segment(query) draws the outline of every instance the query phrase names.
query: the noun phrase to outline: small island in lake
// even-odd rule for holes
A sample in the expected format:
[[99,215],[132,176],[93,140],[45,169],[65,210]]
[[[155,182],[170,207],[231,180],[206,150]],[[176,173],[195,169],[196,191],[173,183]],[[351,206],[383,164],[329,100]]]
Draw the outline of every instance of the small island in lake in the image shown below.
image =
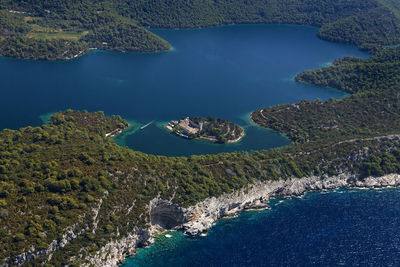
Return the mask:
[[245,134],[242,128],[235,124],[226,120],[221,119],[217,118],[201,118],[197,117],[193,118],[187,117],[177,121],[172,121],[167,124],[166,128],[179,136],[189,139],[200,139],[217,143],[231,143],[238,142]]

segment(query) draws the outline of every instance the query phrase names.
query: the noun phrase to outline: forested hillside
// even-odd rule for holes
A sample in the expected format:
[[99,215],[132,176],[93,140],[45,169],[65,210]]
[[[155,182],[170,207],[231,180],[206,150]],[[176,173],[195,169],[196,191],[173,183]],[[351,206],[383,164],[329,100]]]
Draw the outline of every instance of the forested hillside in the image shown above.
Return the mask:
[[[0,263],[34,265],[46,262],[50,265],[79,265],[86,262],[86,256],[93,254],[108,242],[150,228],[148,204],[156,196],[186,207],[211,196],[216,196],[242,188],[256,181],[261,181],[313,175],[332,175],[345,172],[366,175],[382,175],[386,173],[400,172],[400,160],[399,139],[390,137],[365,138],[376,132],[359,139],[357,134],[347,136],[350,140],[338,138],[321,139],[313,138],[310,142],[279,149],[249,153],[229,153],[214,155],[179,157],[151,156],[119,146],[105,134],[126,127],[127,123],[117,116],[109,119],[100,112],[94,113],[69,111],[53,115],[51,124],[33,128],[27,127],[17,131],[4,129],[0,134]],[[365,125],[354,125],[355,130],[370,127],[375,123],[373,114],[366,114]],[[394,124],[388,124],[386,129],[379,133],[386,134],[397,129]],[[359,113],[354,113],[350,118],[357,118]],[[327,131],[335,132],[333,128]]]
[[[90,48],[123,51],[161,51],[170,49],[170,44],[143,28],[145,26],[164,28],[190,28],[232,24],[255,23],[270,23],[311,25],[320,27],[319,36],[323,39],[354,44],[366,49],[376,45],[400,44],[400,19],[398,3],[388,0],[367,0],[363,1],[335,0],[271,0],[205,1],[201,0],[187,1],[163,1],[159,0],[149,1],[118,0],[88,1],[56,1],[22,0],[18,1],[0,0],[0,41],[0,53],[7,56],[29,58],[52,59],[64,59],[85,53]],[[27,49],[32,46],[41,48]]]
[[297,142],[307,142],[318,139],[346,139],[350,137],[364,137],[389,134],[400,132],[400,48],[384,48],[368,59],[349,57],[337,60],[330,67],[302,72],[296,77],[296,81],[307,82],[315,85],[340,89],[354,94],[346,98],[337,100],[333,99],[326,102],[320,101],[304,101],[291,105],[282,105],[253,112],[251,116],[256,123],[284,133]]
[[305,82],[324,87],[329,87],[339,89],[351,93],[355,93],[374,89],[379,90],[396,87],[400,86],[400,48],[385,48],[378,51],[370,59],[362,59],[350,57],[347,57],[334,61],[331,67],[324,68],[315,70],[305,71],[296,76],[296,81]]
[[147,30],[139,26],[132,20],[120,16],[111,9],[96,8],[96,5],[75,4],[76,1],[54,2],[47,5],[41,0],[40,5],[20,3],[17,6],[15,2],[5,5],[0,4],[0,21],[4,21],[0,27],[0,53],[6,56],[21,58],[46,59],[67,59],[85,54],[91,48],[122,51],[152,52],[170,50],[170,45],[166,41]]

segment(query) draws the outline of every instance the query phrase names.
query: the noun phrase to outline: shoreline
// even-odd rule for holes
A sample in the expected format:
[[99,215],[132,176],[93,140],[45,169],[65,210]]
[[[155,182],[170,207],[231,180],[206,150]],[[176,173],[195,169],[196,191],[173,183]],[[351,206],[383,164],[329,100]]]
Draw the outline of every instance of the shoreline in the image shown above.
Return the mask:
[[82,50],[77,53],[70,56],[52,57],[54,58],[45,59],[37,57],[17,57],[0,54],[0,57],[8,58],[18,60],[29,60],[38,61],[59,62],[68,62],[82,57],[88,55],[92,52],[109,52],[126,53],[126,52],[130,53],[149,54],[162,53],[166,53],[175,51],[175,48],[171,45],[170,44],[170,48],[165,50],[144,51],[138,50],[130,50],[124,51],[108,49],[104,49],[93,47]]
[[[242,27],[251,26],[272,26],[295,27],[302,27],[309,28],[317,30],[315,37],[324,40],[328,42],[357,47],[360,51],[361,50],[360,46],[349,42],[343,41],[334,41],[325,39],[318,36],[318,30],[321,26],[309,24],[287,23],[256,22],[250,23],[244,22],[246,23],[223,23],[211,24],[203,26],[187,27],[153,27],[142,25],[142,28],[163,39],[160,35],[154,33],[153,30],[197,30],[218,28],[231,27],[244,26]],[[48,61],[53,61],[57,62],[68,61],[79,58],[83,56],[87,55],[92,51],[99,51],[114,52],[123,53],[127,52],[138,53],[163,53],[176,51],[175,47],[167,41],[170,47],[168,49],[162,50],[147,51],[145,50],[132,50],[124,51],[109,49],[105,49],[94,47],[89,47],[85,49],[80,51],[76,54],[69,56],[56,57],[48,59],[44,59],[36,57],[16,57],[4,55],[0,55],[2,57],[23,60]]]
[[233,140],[229,140],[225,143],[234,143],[238,142],[245,136],[245,132],[243,128],[242,131],[241,135],[237,138]]
[[110,132],[105,134],[105,137],[108,138],[114,138],[124,133],[129,132],[130,129],[134,128],[134,124],[136,124],[129,121],[127,121],[128,125],[126,127],[122,128],[117,128]]
[[172,127],[172,122],[174,121],[172,121],[163,126],[170,132],[178,136],[189,140],[193,139],[194,140],[201,140],[218,144],[229,144],[239,142],[246,134],[245,135],[245,131],[242,127],[238,126],[241,130],[240,136],[232,140],[227,140],[227,141],[223,143],[219,143],[217,138],[214,136],[203,136],[201,135],[197,137],[191,138],[189,138],[189,136],[185,134],[174,131],[174,127]]
[[[326,177],[321,177],[313,176],[301,178],[292,178],[285,180],[258,182],[240,190],[229,194],[224,194],[218,197],[212,197],[200,202],[193,206],[186,208],[181,207],[166,200],[154,198],[149,204],[148,209],[151,219],[151,227],[147,230],[137,228],[135,232],[119,240],[111,241],[94,254],[86,258],[91,264],[98,266],[118,266],[123,263],[126,258],[134,256],[139,248],[151,245],[154,241],[154,237],[162,234],[168,231],[178,230],[189,236],[195,237],[203,235],[220,219],[234,217],[243,211],[269,209],[268,202],[274,197],[299,197],[308,192],[323,192],[328,190],[343,189],[363,189],[394,188],[400,186],[400,174],[390,174],[378,177],[372,177],[362,178],[356,174],[343,173],[336,176]],[[164,225],[173,225],[173,227],[164,227]]]

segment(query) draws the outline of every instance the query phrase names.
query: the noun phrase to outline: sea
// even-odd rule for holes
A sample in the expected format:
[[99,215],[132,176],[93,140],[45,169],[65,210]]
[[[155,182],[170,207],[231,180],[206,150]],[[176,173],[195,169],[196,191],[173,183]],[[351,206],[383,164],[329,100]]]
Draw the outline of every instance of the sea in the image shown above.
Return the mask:
[[[175,156],[269,149],[289,145],[291,140],[280,134],[254,125],[249,119],[250,111],[269,106],[297,102],[303,99],[318,99],[341,98],[346,96],[345,92],[295,82],[294,77],[301,71],[330,65],[333,60],[345,56],[356,56],[366,58],[370,56],[353,46],[329,42],[317,38],[317,28],[292,25],[235,25],[203,29],[181,30],[150,29],[172,44],[173,50],[161,53],[128,53],[93,51],[84,56],[67,61],[55,62],[13,59],[0,57],[0,114],[0,128],[18,129],[27,126],[38,126],[49,121],[51,114],[68,109],[95,111],[102,110],[108,115],[117,114],[128,120],[132,127],[114,139],[118,144],[135,150],[158,155]],[[151,247],[140,249],[137,255],[127,260],[125,266],[336,266],[400,266],[400,189],[379,190],[343,190],[309,193],[300,198],[270,200],[271,210],[245,212],[234,218],[221,220],[204,236],[191,238],[178,231],[160,235]],[[191,141],[174,136],[165,129],[166,122],[187,116],[218,117],[237,123],[245,130],[246,135],[239,143],[219,145],[203,141]]]
[[[152,30],[172,44],[173,51],[161,53],[129,53],[93,51],[86,55],[69,61],[55,62],[0,58],[0,83],[2,95],[0,104],[0,128],[16,129],[30,125],[38,126],[47,121],[52,113],[68,109],[95,111],[102,110],[108,115],[117,114],[128,120],[133,127],[115,139],[118,144],[146,153],[170,156],[183,156],[238,151],[250,151],[290,145],[290,141],[284,135],[253,125],[249,119],[250,112],[260,108],[286,103],[294,103],[304,99],[319,99],[340,98],[346,95],[337,90],[296,83],[293,78],[303,70],[325,66],[339,57],[350,56],[369,57],[353,46],[329,42],[316,38],[318,28],[292,25],[236,25],[204,29],[184,30]],[[187,116],[217,117],[235,122],[245,130],[246,136],[238,143],[221,145],[203,141],[189,141],[173,135],[164,128],[168,121],[180,119]]]
[[140,249],[135,257],[127,259],[123,267],[143,266],[152,267],[160,266],[169,267],[178,266],[277,266],[400,266],[400,189],[385,189],[381,190],[340,190],[308,193],[301,198],[283,199],[274,199],[270,201],[271,210],[255,211],[244,212],[234,219],[222,219],[210,230],[206,236],[193,238],[185,236],[182,232],[172,232],[159,236],[151,247]]

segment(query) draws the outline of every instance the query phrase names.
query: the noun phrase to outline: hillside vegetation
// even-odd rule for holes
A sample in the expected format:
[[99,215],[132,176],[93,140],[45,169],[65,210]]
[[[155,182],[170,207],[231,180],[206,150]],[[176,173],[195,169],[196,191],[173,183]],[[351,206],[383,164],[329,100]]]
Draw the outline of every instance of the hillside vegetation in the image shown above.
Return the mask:
[[169,43],[142,27],[173,28],[193,28],[232,24],[255,23],[269,23],[310,25],[320,27],[318,36],[327,40],[354,44],[364,49],[371,49],[371,46],[396,44],[400,42],[400,24],[399,5],[393,0],[366,0],[362,1],[334,0],[265,0],[211,1],[196,0],[192,1],[160,1],[127,0],[79,1],[22,0],[16,1],[0,0],[0,53],[7,56],[27,58],[50,59],[65,59],[85,53],[90,48],[123,51],[162,51],[170,49]]
[[400,160],[399,139],[391,137],[362,138],[338,143],[341,138],[328,140],[323,139],[279,149],[250,153],[229,153],[214,155],[172,158],[148,155],[118,146],[112,139],[105,137],[106,133],[127,126],[126,122],[116,116],[112,118],[105,117],[101,112],[93,113],[69,111],[53,115],[51,124],[33,128],[29,127],[17,131],[4,129],[0,134],[0,263],[36,265],[48,261],[49,265],[83,264],[86,256],[94,253],[109,241],[149,228],[150,220],[147,206],[150,200],[156,197],[170,200],[174,203],[187,207],[207,198],[238,190],[252,182],[315,175],[332,175],[344,172],[366,175],[382,175],[386,173],[400,172]]
[[305,71],[297,75],[296,81],[305,82],[320,86],[336,88],[353,94],[352,95],[339,100],[331,99],[327,102],[319,101],[302,101],[296,104],[282,105],[256,111],[251,114],[251,118],[258,124],[286,134],[293,140],[302,143],[318,139],[347,139],[351,137],[363,137],[398,133],[400,128],[400,48],[384,48],[368,59],[363,59],[351,57],[346,57],[335,61],[330,67],[314,70]]

